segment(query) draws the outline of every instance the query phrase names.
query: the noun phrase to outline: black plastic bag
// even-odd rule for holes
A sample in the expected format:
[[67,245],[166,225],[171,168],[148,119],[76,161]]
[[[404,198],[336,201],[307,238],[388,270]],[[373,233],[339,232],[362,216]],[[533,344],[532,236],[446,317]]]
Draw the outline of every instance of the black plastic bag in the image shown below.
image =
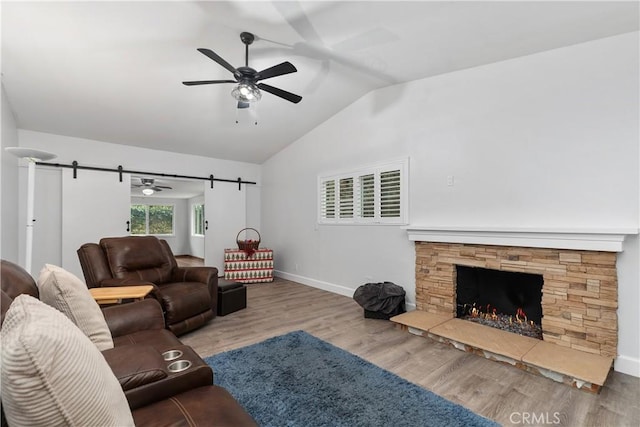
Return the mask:
[[383,282],[381,283],[368,283],[357,288],[353,296],[354,300],[364,309],[364,314],[365,318],[375,318],[388,320],[391,317],[406,312],[405,305],[405,298],[406,292],[402,287],[390,282]]

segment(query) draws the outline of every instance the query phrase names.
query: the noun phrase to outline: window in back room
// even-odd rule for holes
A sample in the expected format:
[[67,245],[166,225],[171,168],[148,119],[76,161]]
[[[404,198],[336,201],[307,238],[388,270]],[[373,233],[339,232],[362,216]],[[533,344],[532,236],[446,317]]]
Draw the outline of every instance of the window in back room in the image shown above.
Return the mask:
[[161,205],[131,204],[131,235],[174,235],[174,205]]
[[205,231],[205,223],[204,208],[204,204],[194,204],[192,207],[192,234],[195,236],[203,236]]

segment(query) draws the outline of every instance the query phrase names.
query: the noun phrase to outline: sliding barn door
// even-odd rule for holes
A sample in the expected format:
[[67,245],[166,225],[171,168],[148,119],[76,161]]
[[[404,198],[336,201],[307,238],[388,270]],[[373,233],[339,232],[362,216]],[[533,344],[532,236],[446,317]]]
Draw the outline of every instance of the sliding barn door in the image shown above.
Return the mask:
[[205,220],[207,225],[205,233],[205,265],[217,267],[220,275],[224,275],[224,248],[237,248],[236,241],[236,236],[240,230],[246,227],[246,185],[243,184],[240,191],[237,184],[221,182],[214,182],[214,189],[210,188],[210,183],[205,183]]
[[82,244],[92,242],[96,243],[103,237],[125,236],[129,234],[129,228],[127,223],[130,219],[130,174],[124,174],[121,183],[117,173],[82,170],[77,170],[77,178],[73,179],[73,170],[65,168],[62,172],[62,267],[84,279],[76,251]]

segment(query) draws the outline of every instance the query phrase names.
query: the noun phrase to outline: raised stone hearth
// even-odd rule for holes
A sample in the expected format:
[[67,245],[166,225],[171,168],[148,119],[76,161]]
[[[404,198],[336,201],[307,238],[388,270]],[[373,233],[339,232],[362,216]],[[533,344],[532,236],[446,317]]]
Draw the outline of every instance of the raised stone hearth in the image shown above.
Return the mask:
[[403,329],[413,334],[433,339],[453,346],[458,349],[480,355],[488,359],[511,365],[588,392],[599,392],[606,380],[612,363],[612,358],[584,352],[560,346],[537,339],[518,335],[498,329],[456,318],[416,310],[390,318]]

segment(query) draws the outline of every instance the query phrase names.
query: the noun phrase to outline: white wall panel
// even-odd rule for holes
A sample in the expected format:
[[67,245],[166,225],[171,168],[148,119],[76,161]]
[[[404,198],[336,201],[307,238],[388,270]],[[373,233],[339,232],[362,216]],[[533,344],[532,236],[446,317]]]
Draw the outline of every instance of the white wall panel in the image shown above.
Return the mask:
[[220,185],[216,182],[213,189],[206,185],[205,192],[205,220],[208,225],[205,235],[205,265],[218,268],[220,275],[224,274],[224,248],[237,248],[236,239],[238,234],[246,225],[247,187],[243,184],[241,190],[238,190],[238,185]]
[[[130,174],[123,174],[122,182],[118,180],[118,175],[96,171],[84,170],[78,171],[77,178],[73,178],[73,169],[63,169],[62,174],[62,237],[61,253],[62,267],[80,278],[84,278],[76,251],[85,243],[97,243],[102,237],[119,237],[129,235],[127,223],[130,218]],[[39,243],[47,235],[40,235]]]

